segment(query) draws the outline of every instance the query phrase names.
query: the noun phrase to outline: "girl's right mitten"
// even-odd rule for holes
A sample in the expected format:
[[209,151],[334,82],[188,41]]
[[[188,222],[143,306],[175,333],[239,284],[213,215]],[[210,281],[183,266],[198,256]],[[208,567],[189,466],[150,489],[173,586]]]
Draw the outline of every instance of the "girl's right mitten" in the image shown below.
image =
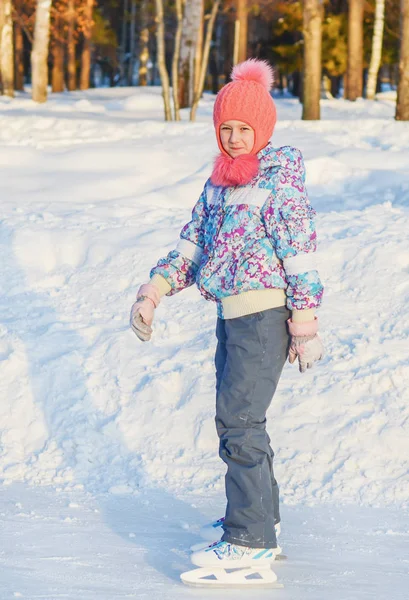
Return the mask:
[[152,284],[144,284],[139,288],[136,301],[131,308],[130,324],[134,332],[141,341],[148,341],[151,339],[152,331],[152,325],[155,308],[160,304],[160,293],[158,288]]

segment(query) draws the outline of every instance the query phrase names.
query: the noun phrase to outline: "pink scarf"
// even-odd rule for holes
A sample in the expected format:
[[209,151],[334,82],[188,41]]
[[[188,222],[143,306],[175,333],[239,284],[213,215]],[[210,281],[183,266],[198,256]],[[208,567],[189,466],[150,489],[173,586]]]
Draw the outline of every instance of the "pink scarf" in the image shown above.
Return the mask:
[[225,187],[241,185],[246,185],[254,178],[258,171],[259,167],[259,160],[257,156],[253,154],[244,154],[233,158],[221,152],[216,159],[211,177],[211,182],[216,186],[221,186]]

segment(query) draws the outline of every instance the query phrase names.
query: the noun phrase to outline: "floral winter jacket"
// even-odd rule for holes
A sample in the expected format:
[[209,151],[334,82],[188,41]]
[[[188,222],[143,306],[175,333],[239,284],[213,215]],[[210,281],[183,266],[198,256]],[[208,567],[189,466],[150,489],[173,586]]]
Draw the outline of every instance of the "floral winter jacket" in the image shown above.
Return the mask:
[[301,310],[320,306],[323,289],[314,261],[317,242],[314,222],[315,212],[309,202],[305,188],[305,169],[301,152],[297,149],[286,146],[275,150],[270,143],[257,154],[260,161],[259,172],[248,185],[232,187],[216,187],[208,180],[193,210],[191,221],[183,227],[177,247],[164,258],[160,259],[149,275],[159,274],[167,280],[172,288],[167,295],[172,295],[196,282],[200,292],[206,299],[214,301],[218,304],[218,316],[223,318],[222,298],[249,291],[276,288],[285,290],[288,308]]

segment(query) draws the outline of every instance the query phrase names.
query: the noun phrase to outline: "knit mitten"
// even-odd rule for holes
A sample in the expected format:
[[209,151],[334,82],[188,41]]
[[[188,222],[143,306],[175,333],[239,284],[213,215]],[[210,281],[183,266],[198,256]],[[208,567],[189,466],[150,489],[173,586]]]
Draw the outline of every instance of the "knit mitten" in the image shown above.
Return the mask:
[[318,320],[316,316],[314,321],[302,323],[294,323],[290,318],[287,322],[289,327],[289,331],[291,335],[291,341],[289,353],[289,361],[292,365],[298,357],[300,373],[304,373],[307,369],[312,367],[314,363],[320,360],[323,356],[324,352],[324,348],[321,340],[317,333],[318,329]]
[[130,324],[134,332],[141,341],[148,341],[151,339],[152,331],[152,324],[154,315],[154,311],[160,303],[160,293],[158,288],[152,284],[144,284],[139,288],[136,301],[131,308]]

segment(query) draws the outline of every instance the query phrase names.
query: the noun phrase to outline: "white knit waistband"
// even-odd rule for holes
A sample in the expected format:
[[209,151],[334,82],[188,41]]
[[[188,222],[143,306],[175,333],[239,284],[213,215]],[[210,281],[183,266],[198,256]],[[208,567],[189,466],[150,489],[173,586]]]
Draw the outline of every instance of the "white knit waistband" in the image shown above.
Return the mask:
[[284,289],[274,288],[272,289],[247,291],[240,294],[226,297],[221,299],[224,319],[230,319],[243,316],[257,312],[286,305],[286,295]]

